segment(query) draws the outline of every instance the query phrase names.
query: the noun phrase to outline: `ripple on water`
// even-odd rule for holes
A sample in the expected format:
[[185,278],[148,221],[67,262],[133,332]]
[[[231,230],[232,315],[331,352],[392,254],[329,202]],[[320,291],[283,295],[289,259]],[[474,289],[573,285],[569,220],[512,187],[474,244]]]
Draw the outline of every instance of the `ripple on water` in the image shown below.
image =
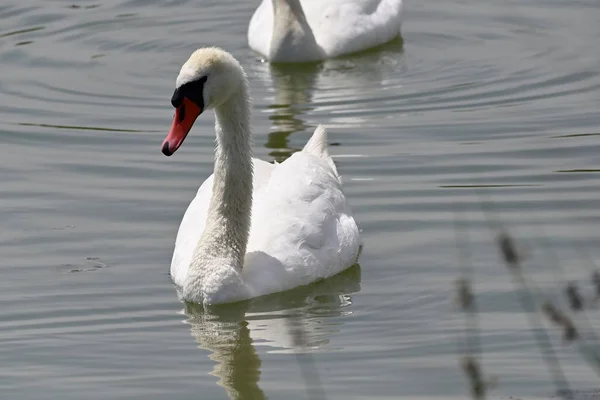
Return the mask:
[[[498,259],[481,202],[491,200],[493,213],[533,250],[527,269],[549,296],[555,295],[555,262],[546,250],[551,246],[558,252],[568,278],[583,284],[590,271],[578,249],[584,247],[595,258],[599,217],[597,211],[599,101],[597,0],[494,3],[490,1],[426,2],[408,5],[403,39],[365,53],[315,65],[269,66],[246,47],[245,29],[256,3],[225,1],[168,1],[38,2],[33,0],[0,4],[0,55],[3,67],[0,139],[5,146],[0,174],[3,184],[0,207],[7,229],[1,230],[0,324],[2,391],[17,398],[154,398],[222,397],[242,392],[259,399],[269,396],[297,398],[305,393],[299,366],[318,371],[329,397],[378,398],[459,398],[466,388],[455,356],[465,323],[452,307],[452,283],[458,275],[454,222],[457,218],[470,247],[478,296],[486,366],[500,377],[497,394],[542,398],[552,392],[510,280]],[[213,117],[203,116],[177,156],[167,159],[158,151],[173,114],[169,101],[179,66],[196,47],[216,44],[231,50],[247,70],[254,99],[255,151],[261,158],[282,160],[302,147],[318,122],[331,127],[332,152],[338,164],[365,243],[360,266],[334,279],[289,293],[210,312],[182,311],[167,273],[178,222],[201,181],[212,172]],[[570,346],[557,349],[575,387],[591,387],[597,381]]]

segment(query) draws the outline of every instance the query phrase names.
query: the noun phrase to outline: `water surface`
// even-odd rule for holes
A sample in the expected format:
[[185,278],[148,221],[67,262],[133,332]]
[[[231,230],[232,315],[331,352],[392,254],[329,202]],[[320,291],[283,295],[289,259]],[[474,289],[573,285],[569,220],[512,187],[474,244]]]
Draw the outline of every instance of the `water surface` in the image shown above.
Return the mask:
[[[475,187],[493,201],[494,216],[524,239],[532,257],[527,271],[550,297],[558,291],[557,279],[578,281],[589,295],[589,265],[582,251],[599,261],[600,106],[600,3],[594,0],[408,2],[402,39],[374,51],[316,65],[272,68],[246,47],[246,27],[258,1],[114,1],[6,0],[0,7],[0,58],[3,74],[0,83],[1,202],[0,262],[0,389],[5,399],[220,399],[303,398],[320,395],[318,386],[307,394],[306,379],[316,385],[317,374],[328,399],[464,398],[468,389],[458,363],[457,347],[463,335],[463,319],[453,306],[453,282],[460,274],[453,220],[458,217],[475,268],[485,369],[497,379],[496,397],[547,398],[555,392],[504,267],[500,265]],[[281,160],[302,147],[318,123],[328,124],[333,150],[365,242],[360,265],[331,280],[258,301],[208,312],[183,308],[167,275],[175,234],[184,211],[199,185],[212,172],[213,116],[203,115],[180,152],[168,159],[159,150],[174,113],[169,103],[178,69],[195,47],[218,44],[233,53],[247,70],[254,99],[255,155],[268,160]],[[562,364],[574,389],[598,388],[597,376],[583,363],[576,346],[561,345],[559,332],[551,330]],[[567,276],[562,277],[548,248],[555,249]],[[587,313],[598,329],[598,311]]]

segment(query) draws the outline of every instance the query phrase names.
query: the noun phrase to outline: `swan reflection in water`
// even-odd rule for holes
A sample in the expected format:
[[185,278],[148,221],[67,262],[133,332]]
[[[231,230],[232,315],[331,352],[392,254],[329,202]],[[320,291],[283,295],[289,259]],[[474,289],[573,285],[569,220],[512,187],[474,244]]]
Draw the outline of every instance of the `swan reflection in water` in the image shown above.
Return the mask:
[[[331,108],[333,102],[359,100],[364,99],[365,90],[376,91],[386,85],[386,72],[397,70],[398,64],[403,62],[403,40],[399,38],[385,45],[353,55],[317,63],[289,64],[274,64],[263,62],[258,62],[247,67],[251,81],[261,81],[268,87],[272,87],[273,96],[267,99],[269,103],[266,110],[273,125],[265,147],[270,150],[269,154],[279,163],[301,148],[292,148],[289,144],[289,136],[293,133],[307,130],[312,132],[318,121],[307,122],[307,114],[325,104]],[[330,127],[361,124],[361,118],[339,116],[340,112],[348,111],[347,106],[337,104],[335,113],[327,113],[327,120],[321,121]]]
[[[347,307],[351,305],[351,295],[360,290],[360,266],[356,264],[338,275],[309,285],[284,292],[229,305],[214,306],[207,308],[186,302],[184,311],[188,318],[185,322],[189,324],[191,333],[201,348],[211,352],[210,357],[216,364],[211,374],[219,378],[219,383],[226,391],[230,399],[267,399],[259,384],[261,369],[261,360],[257,350],[257,346],[269,346],[273,352],[284,353],[308,353],[317,351],[330,342],[332,336],[339,332],[344,322],[339,317],[353,313]],[[308,393],[321,391],[315,367],[311,365],[305,366],[313,359],[305,357],[301,366]]]

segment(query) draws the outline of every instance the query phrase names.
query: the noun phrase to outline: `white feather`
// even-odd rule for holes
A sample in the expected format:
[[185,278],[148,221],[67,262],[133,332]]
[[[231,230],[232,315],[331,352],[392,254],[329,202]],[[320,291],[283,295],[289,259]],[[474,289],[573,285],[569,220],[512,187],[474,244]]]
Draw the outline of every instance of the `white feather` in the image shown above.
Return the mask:
[[400,35],[403,5],[401,0],[263,0],[251,18],[248,31],[248,41],[251,48],[273,62],[293,62],[316,61],[365,50],[388,42]]

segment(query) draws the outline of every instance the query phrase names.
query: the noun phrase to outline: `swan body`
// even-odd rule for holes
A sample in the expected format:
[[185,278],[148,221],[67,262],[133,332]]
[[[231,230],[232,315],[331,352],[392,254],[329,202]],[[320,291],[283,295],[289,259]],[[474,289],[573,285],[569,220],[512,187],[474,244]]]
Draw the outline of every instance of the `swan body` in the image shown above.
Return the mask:
[[237,61],[225,51],[214,48],[198,49],[181,69],[172,103],[177,108],[173,125],[163,144],[163,153],[170,156],[180,146],[197,116],[205,109],[215,109],[217,144],[214,173],[203,183],[186,211],[178,231],[171,266],[171,276],[184,300],[207,305],[232,302],[286,290],[332,276],[356,263],[360,246],[359,231],[343,192],[340,177],[327,149],[327,132],[322,126],[318,127],[304,148],[280,164],[272,164],[250,157],[250,103],[245,73]]
[[251,18],[248,31],[248,41],[251,48],[272,62],[303,62],[318,61],[364,50],[386,43],[400,35],[401,20],[403,7],[402,0],[263,0]]

